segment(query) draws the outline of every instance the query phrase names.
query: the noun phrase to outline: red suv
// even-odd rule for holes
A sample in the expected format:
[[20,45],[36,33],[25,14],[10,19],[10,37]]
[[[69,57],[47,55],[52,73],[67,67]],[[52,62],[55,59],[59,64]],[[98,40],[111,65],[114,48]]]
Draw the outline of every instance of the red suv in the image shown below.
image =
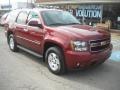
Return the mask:
[[82,68],[94,65],[98,65],[102,63],[110,57],[112,49],[110,34],[108,31],[102,30],[96,27],[92,27],[87,25],[83,25],[74,17],[69,13],[65,11],[52,9],[22,9],[20,10],[15,10],[11,12],[8,18],[9,19],[9,23],[5,25],[6,31],[7,40],[10,48],[14,52],[18,50],[18,48],[22,49],[31,53],[38,56],[38,55],[43,57],[43,60],[47,63],[49,70],[55,74],[60,74],[64,73],[67,69],[72,70],[70,69],[75,69]]

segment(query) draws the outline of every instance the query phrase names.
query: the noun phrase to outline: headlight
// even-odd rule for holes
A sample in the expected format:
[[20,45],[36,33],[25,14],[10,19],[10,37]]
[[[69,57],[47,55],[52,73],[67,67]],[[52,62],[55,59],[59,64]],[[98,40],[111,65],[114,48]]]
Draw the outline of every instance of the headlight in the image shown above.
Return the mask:
[[88,50],[87,43],[88,42],[80,41],[71,41],[71,44],[72,50],[77,51],[87,51]]

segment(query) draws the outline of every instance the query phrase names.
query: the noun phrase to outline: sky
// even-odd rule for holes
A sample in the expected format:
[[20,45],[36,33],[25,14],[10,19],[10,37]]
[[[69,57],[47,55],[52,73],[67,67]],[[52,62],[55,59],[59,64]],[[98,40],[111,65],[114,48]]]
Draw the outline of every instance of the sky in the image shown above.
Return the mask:
[[[14,0],[10,0],[11,4],[17,2],[27,2],[27,0]],[[0,4],[9,4],[9,0],[0,0]],[[30,3],[31,0],[28,0]],[[35,0],[32,0],[33,1]]]

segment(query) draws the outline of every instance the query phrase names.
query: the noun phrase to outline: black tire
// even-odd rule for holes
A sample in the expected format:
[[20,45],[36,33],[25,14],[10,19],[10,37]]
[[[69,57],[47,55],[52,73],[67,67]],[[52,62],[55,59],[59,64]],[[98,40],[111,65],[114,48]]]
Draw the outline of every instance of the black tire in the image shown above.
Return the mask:
[[[13,34],[10,34],[8,38],[8,42],[10,50],[14,52],[18,51],[17,44],[14,38]],[[11,44],[12,42],[13,46],[11,46]]]
[[[49,70],[53,73],[59,75],[64,74],[66,70],[65,67],[64,54],[63,56],[62,50],[58,47],[51,47],[46,51],[45,56],[45,60],[47,64]],[[54,54],[55,57],[55,54],[57,59],[53,58],[53,57],[51,58],[55,59],[55,62],[51,62],[54,63],[55,65],[57,61],[58,68],[55,70],[51,69],[53,68],[55,67],[53,67],[51,68],[50,61],[51,63],[50,59],[49,59],[52,54]],[[58,65],[58,61],[59,59],[59,63]],[[53,64],[51,65],[55,66]],[[52,61],[53,61],[53,60],[52,59]]]

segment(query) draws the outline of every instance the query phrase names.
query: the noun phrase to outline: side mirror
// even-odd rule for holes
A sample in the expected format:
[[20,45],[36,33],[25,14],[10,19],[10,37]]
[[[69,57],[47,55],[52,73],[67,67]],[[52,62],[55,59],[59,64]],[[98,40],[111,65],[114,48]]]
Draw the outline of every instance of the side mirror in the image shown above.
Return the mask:
[[43,28],[42,24],[41,24],[39,19],[33,18],[28,21],[28,25],[31,26],[42,28]]

